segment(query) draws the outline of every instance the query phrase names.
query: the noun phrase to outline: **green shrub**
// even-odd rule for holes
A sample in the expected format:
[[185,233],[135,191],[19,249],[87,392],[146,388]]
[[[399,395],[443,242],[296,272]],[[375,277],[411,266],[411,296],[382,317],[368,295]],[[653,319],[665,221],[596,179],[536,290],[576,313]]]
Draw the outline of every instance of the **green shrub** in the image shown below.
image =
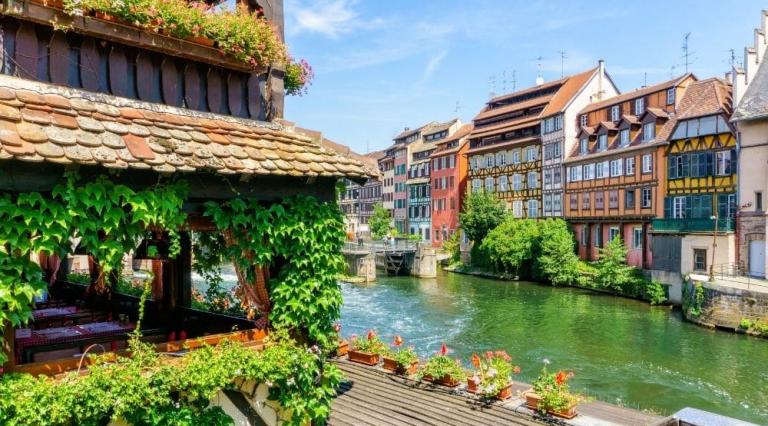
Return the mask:
[[506,214],[503,204],[494,194],[482,191],[472,191],[465,197],[460,215],[460,220],[461,226],[468,238],[477,245],[484,239],[489,232],[498,226],[504,221]]
[[429,359],[424,366],[422,366],[417,374],[417,378],[420,380],[426,377],[430,377],[436,380],[443,378],[459,381],[464,379],[467,375],[458,360],[452,358],[446,355],[438,354]]
[[595,262],[595,266],[597,273],[595,279],[597,287],[607,289],[616,293],[620,293],[632,285],[635,278],[636,269],[626,264],[627,249],[620,237],[616,237],[607,243],[600,251],[599,260]]

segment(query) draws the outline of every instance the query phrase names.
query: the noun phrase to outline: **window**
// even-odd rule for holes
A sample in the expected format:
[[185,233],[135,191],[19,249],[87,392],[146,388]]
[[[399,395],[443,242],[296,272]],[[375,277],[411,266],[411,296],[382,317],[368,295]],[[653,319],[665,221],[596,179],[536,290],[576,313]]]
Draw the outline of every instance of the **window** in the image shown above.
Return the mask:
[[594,226],[594,247],[601,247],[602,243],[602,227],[599,223]]
[[651,188],[644,188],[642,189],[641,198],[641,207],[644,208],[651,208],[652,204],[652,193]]
[[619,105],[615,105],[611,107],[610,113],[611,121],[618,121],[620,118],[620,107]]
[[644,154],[642,157],[642,173],[644,174],[651,173],[652,171],[652,154]]
[[603,162],[596,163],[595,168],[595,178],[599,179],[602,178],[608,177],[609,169],[609,161],[605,161]]
[[472,182],[472,187],[474,192],[479,191],[482,187],[482,180],[480,179],[474,179]]
[[673,105],[675,102],[675,97],[676,91],[674,87],[667,89],[666,94],[666,101],[667,105]]
[[634,209],[635,205],[635,190],[633,189],[629,189],[625,191],[625,209]]
[[587,154],[588,152],[588,139],[586,138],[582,138],[580,141],[580,154]]
[[619,205],[619,192],[616,190],[613,190],[609,191],[609,208],[612,209],[618,209]]
[[581,232],[581,245],[583,246],[587,246],[589,237],[589,230],[588,225],[584,224],[586,225],[582,225]]
[[644,98],[639,98],[634,101],[635,110],[635,115],[640,116],[645,111],[645,107]]
[[575,194],[573,193],[569,195],[570,199],[570,209],[576,211],[574,210],[578,210],[578,194]]
[[553,170],[551,169],[546,169],[543,171],[543,175],[544,185],[547,186],[551,185],[551,179]]
[[693,266],[695,271],[707,271],[707,249],[693,249]]
[[520,150],[516,150],[512,152],[512,163],[515,164],[520,164],[521,160]]
[[563,127],[563,117],[562,115],[559,115],[555,116],[555,129],[553,130],[561,130]]
[[624,129],[620,130],[620,146],[624,147],[629,145],[630,141],[630,129],[626,128],[628,129]]
[[538,200],[532,199],[528,201],[528,206],[527,217],[531,218],[535,218],[539,216],[538,210],[539,208],[538,204]]
[[478,158],[477,156],[473,156],[470,160],[470,167],[472,170],[476,170],[479,169],[479,163]]
[[759,211],[757,212],[763,211],[763,195],[762,191],[756,191],[755,194],[755,211]]
[[527,176],[527,187],[530,189],[537,188],[538,186],[538,173],[536,172],[529,172]]
[[512,177],[513,186],[513,190],[518,191],[522,190],[522,175],[520,174],[514,174]]
[[632,176],[634,176],[635,172],[635,157],[630,157],[625,159],[625,175]]
[[599,151],[603,151],[607,149],[607,134],[602,134],[598,136],[598,146],[597,150]]
[[632,248],[635,249],[641,249],[643,244],[643,237],[642,228],[638,227],[634,227],[633,229]]
[[685,218],[686,197],[682,196],[682,197],[673,197],[673,203],[672,218],[676,219],[680,219]]
[[617,237],[621,236],[620,235],[619,228],[617,227],[610,227],[609,230],[609,241],[611,241]]
[[526,150],[526,161],[528,162],[532,162],[536,160],[536,147],[528,147]]
[[508,190],[508,177],[505,175],[503,175],[499,177],[499,191],[502,192],[507,192]]
[[561,144],[560,142],[556,142],[552,145],[553,153],[553,157],[556,158],[560,158],[561,156]]
[[583,172],[583,180],[590,180],[594,179],[595,175],[595,164],[586,164],[588,165],[584,165]]
[[731,150],[726,151],[720,151],[715,153],[716,159],[716,173],[718,176],[729,175],[733,173],[733,169],[732,164],[735,151]]
[[491,155],[486,156],[486,167],[489,168],[494,167],[494,157],[491,153]]
[[577,182],[582,180],[582,166],[573,166],[569,168],[569,181],[572,182]]
[[554,169],[553,174],[553,183],[559,185],[561,182],[561,168],[557,167],[559,168]]
[[613,177],[617,176],[621,176],[623,171],[623,160],[621,159],[617,159],[615,160],[611,160],[610,165],[610,175]]
[[604,208],[604,192],[602,191],[598,191],[595,195],[595,208],[598,210],[603,210]]
[[545,194],[543,198],[544,200],[543,207],[544,205],[544,214],[546,215],[552,212],[552,195],[548,194]]
[[584,114],[580,116],[580,124],[582,127],[586,127],[588,124],[588,118],[587,114]]
[[491,192],[495,191],[494,190],[494,178],[492,177],[486,177],[485,182],[485,187],[486,191]]
[[523,204],[522,200],[517,200],[513,201],[512,206],[513,216],[516,218],[521,218],[523,215]]
[[654,122],[648,122],[643,125],[643,136],[642,140],[645,141],[650,141],[654,139],[655,137],[656,123]]
[[496,154],[496,164],[499,166],[505,166],[507,163],[507,156],[506,152],[501,152]]
[[585,210],[590,210],[590,195],[592,194],[588,193],[584,193],[582,199],[582,209]]
[[562,208],[562,202],[561,195],[559,194],[554,194],[553,196],[552,194],[553,206],[553,210],[556,214],[557,213],[561,212]]

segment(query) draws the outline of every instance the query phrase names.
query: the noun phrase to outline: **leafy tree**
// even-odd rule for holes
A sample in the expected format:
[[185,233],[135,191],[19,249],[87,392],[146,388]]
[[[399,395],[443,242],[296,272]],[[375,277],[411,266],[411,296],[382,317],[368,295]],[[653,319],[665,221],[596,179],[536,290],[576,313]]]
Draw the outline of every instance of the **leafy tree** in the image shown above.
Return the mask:
[[537,269],[542,277],[554,285],[567,285],[576,282],[580,276],[579,259],[574,250],[574,241],[567,223],[561,219],[539,221],[540,229],[540,241],[539,254],[537,258]]
[[500,200],[493,194],[481,191],[473,191],[468,194],[464,201],[462,211],[460,215],[461,226],[469,239],[479,244],[491,230],[497,227],[503,222],[506,215],[505,210]]
[[382,203],[379,202],[374,205],[374,209],[372,215],[369,220],[369,226],[373,240],[379,240],[385,237],[390,229],[391,219],[388,210],[384,208]]
[[498,271],[502,271],[516,275],[522,278],[532,278],[534,261],[539,239],[539,227],[534,219],[516,219],[508,216],[503,223],[490,231],[481,243],[480,250],[487,254],[493,268]]
[[452,263],[460,262],[461,256],[460,231],[461,230],[457,230],[447,239],[443,243],[443,249],[449,256],[449,262]]
[[635,268],[626,264],[626,260],[627,250],[621,238],[617,237],[606,244],[600,251],[599,259],[595,264],[597,270],[596,281],[599,287],[609,289],[615,292],[622,292],[629,284],[630,286],[635,278]]

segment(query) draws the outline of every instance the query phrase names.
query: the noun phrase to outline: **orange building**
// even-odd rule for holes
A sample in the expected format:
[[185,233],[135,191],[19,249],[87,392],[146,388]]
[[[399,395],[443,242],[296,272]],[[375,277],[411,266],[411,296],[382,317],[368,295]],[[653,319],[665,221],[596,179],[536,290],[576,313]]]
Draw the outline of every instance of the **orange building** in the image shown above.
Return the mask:
[[465,154],[468,148],[468,136],[473,128],[473,124],[465,124],[455,133],[444,140],[438,142],[435,150],[430,157],[432,164],[431,170],[432,206],[432,246],[437,247],[442,247],[443,242],[456,232],[459,226],[459,215],[466,187],[468,162]]
[[566,162],[566,187],[565,216],[572,224],[578,243],[580,257],[594,261],[605,243],[618,236],[622,238],[628,249],[627,262],[632,265],[643,268],[650,267],[652,254],[649,234],[652,218],[663,217],[666,179],[665,154],[667,139],[675,123],[674,116],[678,104],[688,85],[697,80],[691,73],[678,78],[591,104],[582,110],[578,117],[580,130],[577,143]]

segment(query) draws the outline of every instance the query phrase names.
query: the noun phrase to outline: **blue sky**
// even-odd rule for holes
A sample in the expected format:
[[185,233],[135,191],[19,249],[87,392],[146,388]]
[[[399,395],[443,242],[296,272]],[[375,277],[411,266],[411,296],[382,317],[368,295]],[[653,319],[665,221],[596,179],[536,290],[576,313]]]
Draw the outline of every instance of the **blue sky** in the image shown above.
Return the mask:
[[444,121],[457,116],[468,122],[480,110],[493,89],[493,77],[497,94],[512,90],[513,69],[518,90],[533,84],[540,66],[546,81],[561,77],[560,51],[566,51],[565,75],[592,68],[601,57],[622,92],[659,81],[684,73],[682,46],[685,33],[690,32],[691,71],[701,78],[723,75],[729,68],[730,49],[735,49],[739,61],[745,45],[752,45],[753,29],[759,25],[760,10],[767,5],[761,0],[645,0],[641,1],[519,0],[426,1],[410,0],[285,0],[286,36],[292,55],[309,60],[317,75],[308,95],[288,98],[285,117],[302,126],[322,131],[326,137],[363,152],[385,148],[403,127],[414,127],[432,120]]

